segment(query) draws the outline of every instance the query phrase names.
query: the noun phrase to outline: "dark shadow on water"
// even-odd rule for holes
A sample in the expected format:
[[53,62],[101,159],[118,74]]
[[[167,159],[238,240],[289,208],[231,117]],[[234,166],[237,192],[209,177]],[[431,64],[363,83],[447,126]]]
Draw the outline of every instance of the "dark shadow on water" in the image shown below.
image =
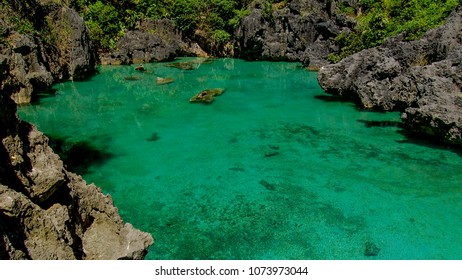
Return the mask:
[[314,98],[323,101],[327,103],[343,103],[348,104],[353,107],[356,111],[368,111],[368,109],[365,109],[360,106],[360,102],[356,100],[348,98],[343,97],[338,95],[329,95],[325,94],[327,95],[315,95]]
[[450,151],[456,154],[462,158],[462,147],[447,143],[443,142],[440,140],[425,134],[407,131],[407,130],[402,129],[397,132],[403,135],[406,139],[397,141],[398,143],[411,144],[418,145],[433,149],[443,150]]
[[73,142],[67,141],[65,139],[57,137],[50,137],[50,145],[54,151],[58,154],[63,161],[69,171],[79,174],[83,174],[88,173],[89,168],[93,166],[98,166],[103,165],[107,161],[115,157],[116,155],[104,149],[97,147],[88,141]]
[[332,103],[332,102],[339,103],[337,102],[344,103],[354,103],[353,100],[344,98],[344,97],[336,95],[315,95],[314,98],[322,101]]
[[355,99],[350,98],[346,98],[342,96],[336,95],[331,95],[325,94],[327,95],[315,95],[314,98],[328,103],[343,103],[350,104],[354,107],[356,111],[365,112],[383,113],[387,113],[389,111],[381,110],[378,108],[372,108],[374,109],[368,108],[363,108],[360,101]]
[[92,81],[95,76],[99,74],[100,74],[99,68],[98,67],[95,69],[90,73],[86,76],[85,77],[77,78],[72,81],[76,82],[85,82]]
[[22,106],[39,105],[43,99],[47,98],[54,97],[57,95],[58,91],[57,89],[51,88],[50,89],[42,90],[34,92],[34,93],[32,96],[30,104],[20,105]]
[[[28,104],[22,105],[20,106],[36,105],[40,104],[40,101],[45,98],[53,97],[57,95],[58,91],[57,89],[50,87],[50,88],[39,90],[34,91],[32,95],[31,102]],[[83,78],[75,79],[74,82],[87,82],[92,81],[94,77],[100,73],[99,69],[95,69],[92,73],[87,76]],[[57,83],[65,82],[66,81],[61,81]]]
[[367,128],[376,127],[395,127],[402,128],[403,126],[402,122],[400,121],[376,121],[362,120],[358,120],[358,122],[363,123]]

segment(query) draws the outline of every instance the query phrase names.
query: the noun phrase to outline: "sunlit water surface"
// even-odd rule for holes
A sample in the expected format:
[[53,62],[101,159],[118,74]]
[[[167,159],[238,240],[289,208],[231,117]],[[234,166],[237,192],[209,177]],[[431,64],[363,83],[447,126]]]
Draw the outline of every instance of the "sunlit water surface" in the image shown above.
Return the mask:
[[[192,62],[193,71],[167,67],[168,63],[146,64],[147,72],[136,72],[133,66],[102,66],[98,74],[86,81],[57,84],[55,95],[46,95],[33,105],[20,107],[20,117],[35,124],[66,152],[74,151],[68,162],[89,182],[93,182],[111,195],[124,220],[154,236],[156,242],[150,249],[147,259],[462,259],[462,157],[454,151],[418,144],[407,139],[401,132],[398,113],[376,113],[356,110],[353,104],[332,100],[317,84],[316,73],[307,71],[295,63],[248,62],[230,59],[211,60],[183,58],[182,62]],[[188,103],[193,95],[207,88],[225,88],[225,92],[209,105]],[[173,84],[157,85],[155,77],[174,78]]]

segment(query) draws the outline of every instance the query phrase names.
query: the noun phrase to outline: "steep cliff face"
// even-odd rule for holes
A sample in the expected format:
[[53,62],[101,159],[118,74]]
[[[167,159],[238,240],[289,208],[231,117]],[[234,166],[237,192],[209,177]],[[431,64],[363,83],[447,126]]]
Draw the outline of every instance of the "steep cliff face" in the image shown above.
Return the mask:
[[177,30],[171,20],[166,19],[154,21],[143,21],[137,30],[127,31],[117,44],[117,48],[113,52],[102,55],[101,60],[103,64],[125,64],[171,60],[177,56],[207,56],[211,53],[251,60],[265,60],[302,61],[305,65],[318,66],[328,64],[327,57],[330,53],[337,51],[335,37],[342,32],[348,33],[355,26],[355,20],[351,17],[341,13],[339,6],[346,5],[353,7],[357,5],[355,0],[326,1],[322,0],[291,0],[273,4],[265,0],[256,0],[249,8],[251,14],[244,18],[235,32],[233,42],[229,42],[219,49],[213,45],[213,41],[202,31],[198,29],[192,36],[186,37]]
[[65,170],[62,162],[48,145],[48,139],[33,126],[18,119],[15,113],[15,104],[3,93],[0,97],[0,106],[2,114],[0,125],[0,259],[142,259],[146,255],[148,246],[153,243],[152,236],[135,229],[129,224],[124,224],[109,195],[103,195],[100,189],[92,185],[87,185],[82,178]]
[[[18,15],[30,11],[32,18],[46,13],[49,25],[54,28],[47,29],[56,46],[44,42],[43,34],[36,35],[20,34],[13,30],[4,14],[1,16],[0,65],[0,259],[143,259],[147,252],[147,248],[154,242],[151,235],[142,232],[123,222],[109,195],[104,195],[95,185],[87,185],[81,177],[66,170],[63,163],[48,145],[48,139],[33,126],[18,119],[16,112],[16,105],[10,96],[18,103],[29,102],[32,92],[49,87],[54,82],[68,78],[83,78],[93,71],[94,57],[87,39],[86,30],[82,20],[72,10],[48,1],[37,3],[29,1],[13,1],[8,9],[15,8]],[[36,25],[43,24],[37,19]],[[33,4],[38,5],[33,7],[26,6]]]
[[196,43],[189,40],[184,40],[180,31],[176,28],[171,20],[167,19],[161,20],[146,20],[141,23],[139,29],[127,31],[122,38],[118,41],[116,50],[109,53],[101,54],[101,63],[113,65],[126,64],[133,64],[174,60],[176,56],[208,56]]
[[422,39],[408,42],[402,40],[398,37],[391,39],[382,46],[362,51],[347,58],[336,64],[323,67],[319,72],[318,79],[321,86],[329,93],[342,96],[355,101],[362,107],[379,110],[397,110],[403,112],[402,117],[405,127],[409,130],[434,136],[443,141],[455,144],[462,144],[462,9],[460,5],[451,15],[444,25],[428,32]]
[[[1,82],[2,88],[8,88],[11,92],[11,96],[17,104],[27,103],[31,101],[34,90],[41,90],[49,88],[53,82],[70,79],[81,79],[94,72],[96,61],[96,52],[89,39],[88,32],[83,20],[75,11],[52,1],[26,0],[28,1],[14,1],[7,5],[1,4],[0,29],[1,33],[0,50],[0,59],[10,66],[11,71],[6,72]],[[21,28],[21,33],[16,31]]]
[[264,1],[255,2],[250,15],[244,18],[236,32],[235,49],[236,56],[244,59],[263,60],[302,61],[305,65],[320,66],[328,64],[327,55],[337,50],[334,39],[341,32],[348,32],[355,24],[354,20],[343,14],[337,13],[338,7],[338,2],[349,2],[347,1],[332,1],[312,0],[306,1],[293,0],[270,5]]

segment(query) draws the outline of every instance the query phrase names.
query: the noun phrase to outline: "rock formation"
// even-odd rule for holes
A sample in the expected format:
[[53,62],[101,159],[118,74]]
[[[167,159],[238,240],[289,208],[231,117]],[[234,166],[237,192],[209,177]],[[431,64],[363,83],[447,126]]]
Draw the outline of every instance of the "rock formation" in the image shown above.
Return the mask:
[[179,56],[191,56],[208,57],[210,53],[222,56],[231,56],[251,60],[267,60],[300,61],[308,66],[317,67],[328,64],[327,55],[337,50],[334,38],[342,32],[350,32],[355,24],[354,19],[340,12],[340,5],[357,6],[357,0],[334,0],[330,1],[318,0],[291,0],[273,4],[265,0],[256,0],[249,9],[251,13],[243,19],[236,31],[234,42],[229,42],[218,49],[204,31],[199,29],[188,36],[183,36],[169,19],[155,20],[145,20],[138,25],[137,30],[129,30],[119,41],[114,51],[101,55],[101,63],[113,65],[163,61],[169,61]]
[[15,1],[9,6],[2,6],[2,13],[10,13],[17,17],[23,17],[31,23],[34,29],[41,30],[40,36],[32,36],[35,34],[21,34],[15,31],[8,21],[0,20],[2,40],[0,42],[0,63],[8,66],[11,71],[7,71],[1,81],[1,87],[9,89],[15,102],[19,104],[31,102],[33,90],[41,90],[49,88],[53,82],[70,79],[81,79],[94,72],[96,60],[96,53],[89,39],[88,31],[83,20],[74,10],[58,4],[53,1],[44,1],[29,0],[25,1]]
[[328,1],[312,0],[308,1],[296,0],[291,0],[269,6],[265,1],[257,1],[251,10],[251,14],[244,18],[236,32],[235,55],[241,58],[253,60],[267,60],[300,61],[306,65],[317,66],[328,64],[327,55],[337,50],[334,39],[341,32],[347,32],[355,25],[354,20],[341,13],[336,13],[338,9],[337,4],[343,1]]
[[0,97],[1,118],[0,126],[0,259],[142,259],[146,255],[148,246],[153,243],[152,236],[135,229],[129,224],[124,224],[112,202],[110,195],[103,195],[100,189],[92,185],[87,185],[82,178],[65,170],[62,162],[49,146],[47,138],[33,126],[17,118],[13,101],[3,93]]
[[16,12],[21,15],[27,13],[35,27],[43,25],[45,20],[51,41],[44,43],[44,37],[16,33],[1,16],[0,66],[0,259],[143,259],[147,252],[147,248],[154,242],[151,235],[135,229],[129,224],[124,224],[109,195],[104,195],[95,185],[89,185],[79,176],[66,170],[63,163],[48,145],[48,139],[33,126],[18,119],[14,100],[18,103],[29,102],[34,91],[47,88],[54,82],[64,79],[85,77],[93,71],[95,61],[91,46],[88,41],[86,28],[81,18],[72,10],[57,4],[53,1],[24,0],[11,2],[11,7],[2,5],[2,9],[15,9],[7,12]]
[[205,103],[207,104],[213,102],[216,96],[218,96],[224,93],[225,90],[220,88],[216,88],[212,89],[208,89],[204,90],[197,94],[192,97],[189,101],[189,102],[194,103]]
[[164,77],[156,77],[156,84],[158,85],[162,85],[169,84],[174,82],[174,79],[170,77],[162,78]]
[[101,63],[113,65],[167,61],[172,61],[175,57],[185,55],[205,55],[197,45],[193,43],[189,44],[183,41],[181,33],[175,28],[171,20],[166,19],[152,21],[146,20],[142,22],[138,30],[127,31],[123,37],[118,41],[116,50],[112,52],[101,55]]
[[404,127],[412,131],[425,134],[453,144],[462,144],[462,34],[462,9],[460,5],[449,17],[444,25],[429,31],[420,40],[410,41],[404,41],[399,36],[389,40],[381,46],[365,50],[346,58],[339,63],[322,67],[318,76],[319,83],[328,93],[341,96],[353,100],[360,106],[364,108],[379,110],[397,110],[403,112],[402,117]]

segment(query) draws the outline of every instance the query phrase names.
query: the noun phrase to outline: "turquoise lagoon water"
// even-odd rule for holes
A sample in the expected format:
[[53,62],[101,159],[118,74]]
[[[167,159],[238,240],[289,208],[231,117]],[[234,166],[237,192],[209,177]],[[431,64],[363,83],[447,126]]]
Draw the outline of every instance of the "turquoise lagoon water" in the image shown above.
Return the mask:
[[[135,72],[133,66],[104,66],[99,68],[99,74],[84,82],[68,82],[56,85],[54,95],[46,95],[33,105],[19,108],[20,117],[37,125],[46,134],[61,141],[65,151],[76,144],[86,148],[77,152],[84,160],[75,166],[88,183],[93,182],[111,195],[124,220],[154,236],[156,242],[150,249],[147,259],[462,259],[462,157],[454,151],[411,142],[401,132],[398,113],[376,113],[357,110],[353,104],[333,100],[318,86],[315,73],[306,71],[293,63],[251,62],[229,59],[206,60],[182,58],[195,66],[194,71],[167,67],[167,63],[146,64],[147,73]],[[225,88],[226,92],[209,105],[188,103],[189,97],[206,88]],[[157,76],[175,78],[172,84],[156,85]]]

